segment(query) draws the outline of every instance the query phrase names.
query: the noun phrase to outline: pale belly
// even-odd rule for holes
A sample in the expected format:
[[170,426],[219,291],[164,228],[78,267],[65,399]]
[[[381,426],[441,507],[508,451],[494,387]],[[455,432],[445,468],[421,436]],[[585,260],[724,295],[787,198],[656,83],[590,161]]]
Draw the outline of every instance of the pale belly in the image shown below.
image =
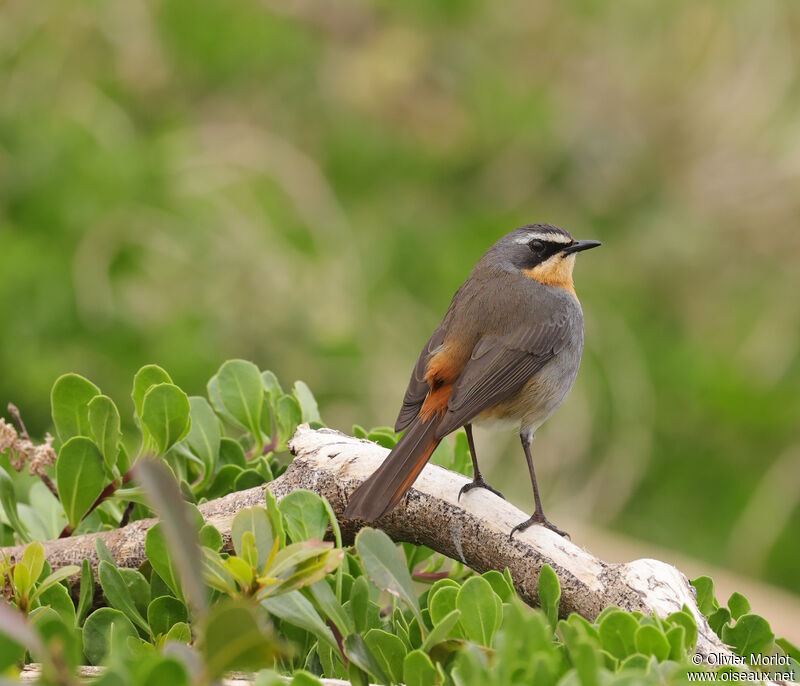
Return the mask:
[[580,364],[582,349],[582,340],[564,350],[525,383],[520,391],[496,406],[480,414],[474,421],[478,425],[501,429],[513,429],[523,431],[538,429],[566,399],[574,384]]

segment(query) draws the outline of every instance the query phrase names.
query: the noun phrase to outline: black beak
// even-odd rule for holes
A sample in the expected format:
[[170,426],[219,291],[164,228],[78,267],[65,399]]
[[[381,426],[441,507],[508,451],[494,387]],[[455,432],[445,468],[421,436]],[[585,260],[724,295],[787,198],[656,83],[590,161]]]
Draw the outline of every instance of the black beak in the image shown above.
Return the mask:
[[568,246],[563,251],[564,254],[571,254],[591,249],[602,245],[600,241],[592,240],[581,240],[575,242]]

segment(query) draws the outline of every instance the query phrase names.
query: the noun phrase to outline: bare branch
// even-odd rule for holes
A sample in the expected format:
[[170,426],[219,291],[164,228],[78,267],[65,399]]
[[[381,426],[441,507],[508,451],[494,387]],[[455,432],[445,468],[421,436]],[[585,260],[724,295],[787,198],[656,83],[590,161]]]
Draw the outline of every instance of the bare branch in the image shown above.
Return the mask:
[[[576,612],[592,621],[607,605],[665,616],[688,605],[698,624],[698,653],[706,655],[730,654],[697,608],[695,593],[685,576],[674,567],[660,561],[643,559],[624,564],[606,563],[572,542],[544,528],[534,526],[509,540],[511,528],[526,515],[509,503],[484,490],[472,491],[458,503],[457,495],[466,478],[434,465],[428,465],[401,504],[375,524],[395,540],[426,545],[481,572],[509,568],[519,595],[529,604],[537,605],[538,574],[545,563],[554,567],[562,585],[561,614]],[[341,516],[350,493],[386,458],[387,450],[369,441],[359,440],[329,429],[314,430],[302,425],[289,445],[296,457],[284,475],[265,486],[231,494],[199,506],[204,518],[220,530],[228,544],[233,516],[243,508],[263,503],[267,486],[277,499],[298,488],[310,489],[327,498],[337,516]],[[54,568],[70,564],[80,564],[84,556],[96,563],[94,538],[102,537],[120,566],[136,567],[144,561],[144,536],[154,520],[141,520],[117,530],[45,543],[46,557]],[[350,541],[361,525],[352,521],[341,520],[343,533]],[[21,555],[22,547],[3,549],[4,554]]]

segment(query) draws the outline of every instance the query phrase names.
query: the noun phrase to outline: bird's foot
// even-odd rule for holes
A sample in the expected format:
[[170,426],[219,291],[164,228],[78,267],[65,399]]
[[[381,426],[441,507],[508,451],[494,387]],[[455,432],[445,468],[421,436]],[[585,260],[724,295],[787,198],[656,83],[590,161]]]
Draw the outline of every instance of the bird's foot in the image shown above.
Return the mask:
[[552,523],[546,518],[542,512],[535,512],[529,519],[514,527],[510,533],[509,540],[513,540],[514,534],[518,531],[523,531],[535,524],[539,524],[563,537],[570,539],[569,534]]
[[463,486],[460,490],[458,496],[458,500],[459,502],[462,495],[476,488],[483,488],[493,493],[502,499],[506,500],[501,492],[490,485],[479,475],[478,477],[473,479],[473,481]]

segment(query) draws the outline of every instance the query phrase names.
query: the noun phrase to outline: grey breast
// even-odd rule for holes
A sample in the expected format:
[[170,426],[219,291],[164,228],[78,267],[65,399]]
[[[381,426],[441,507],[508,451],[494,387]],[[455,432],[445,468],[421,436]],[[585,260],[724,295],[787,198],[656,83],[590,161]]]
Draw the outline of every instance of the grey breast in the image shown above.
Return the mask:
[[525,384],[515,398],[511,401],[509,409],[514,418],[519,420],[521,430],[535,430],[544,423],[565,400],[574,385],[580,365],[584,342],[584,325],[582,309],[576,297],[563,289],[549,286],[541,286],[538,290],[536,302],[540,310],[539,317],[544,314],[541,310],[547,311],[551,317],[564,316],[568,323],[569,335],[565,337],[563,347],[555,351],[555,355]]

